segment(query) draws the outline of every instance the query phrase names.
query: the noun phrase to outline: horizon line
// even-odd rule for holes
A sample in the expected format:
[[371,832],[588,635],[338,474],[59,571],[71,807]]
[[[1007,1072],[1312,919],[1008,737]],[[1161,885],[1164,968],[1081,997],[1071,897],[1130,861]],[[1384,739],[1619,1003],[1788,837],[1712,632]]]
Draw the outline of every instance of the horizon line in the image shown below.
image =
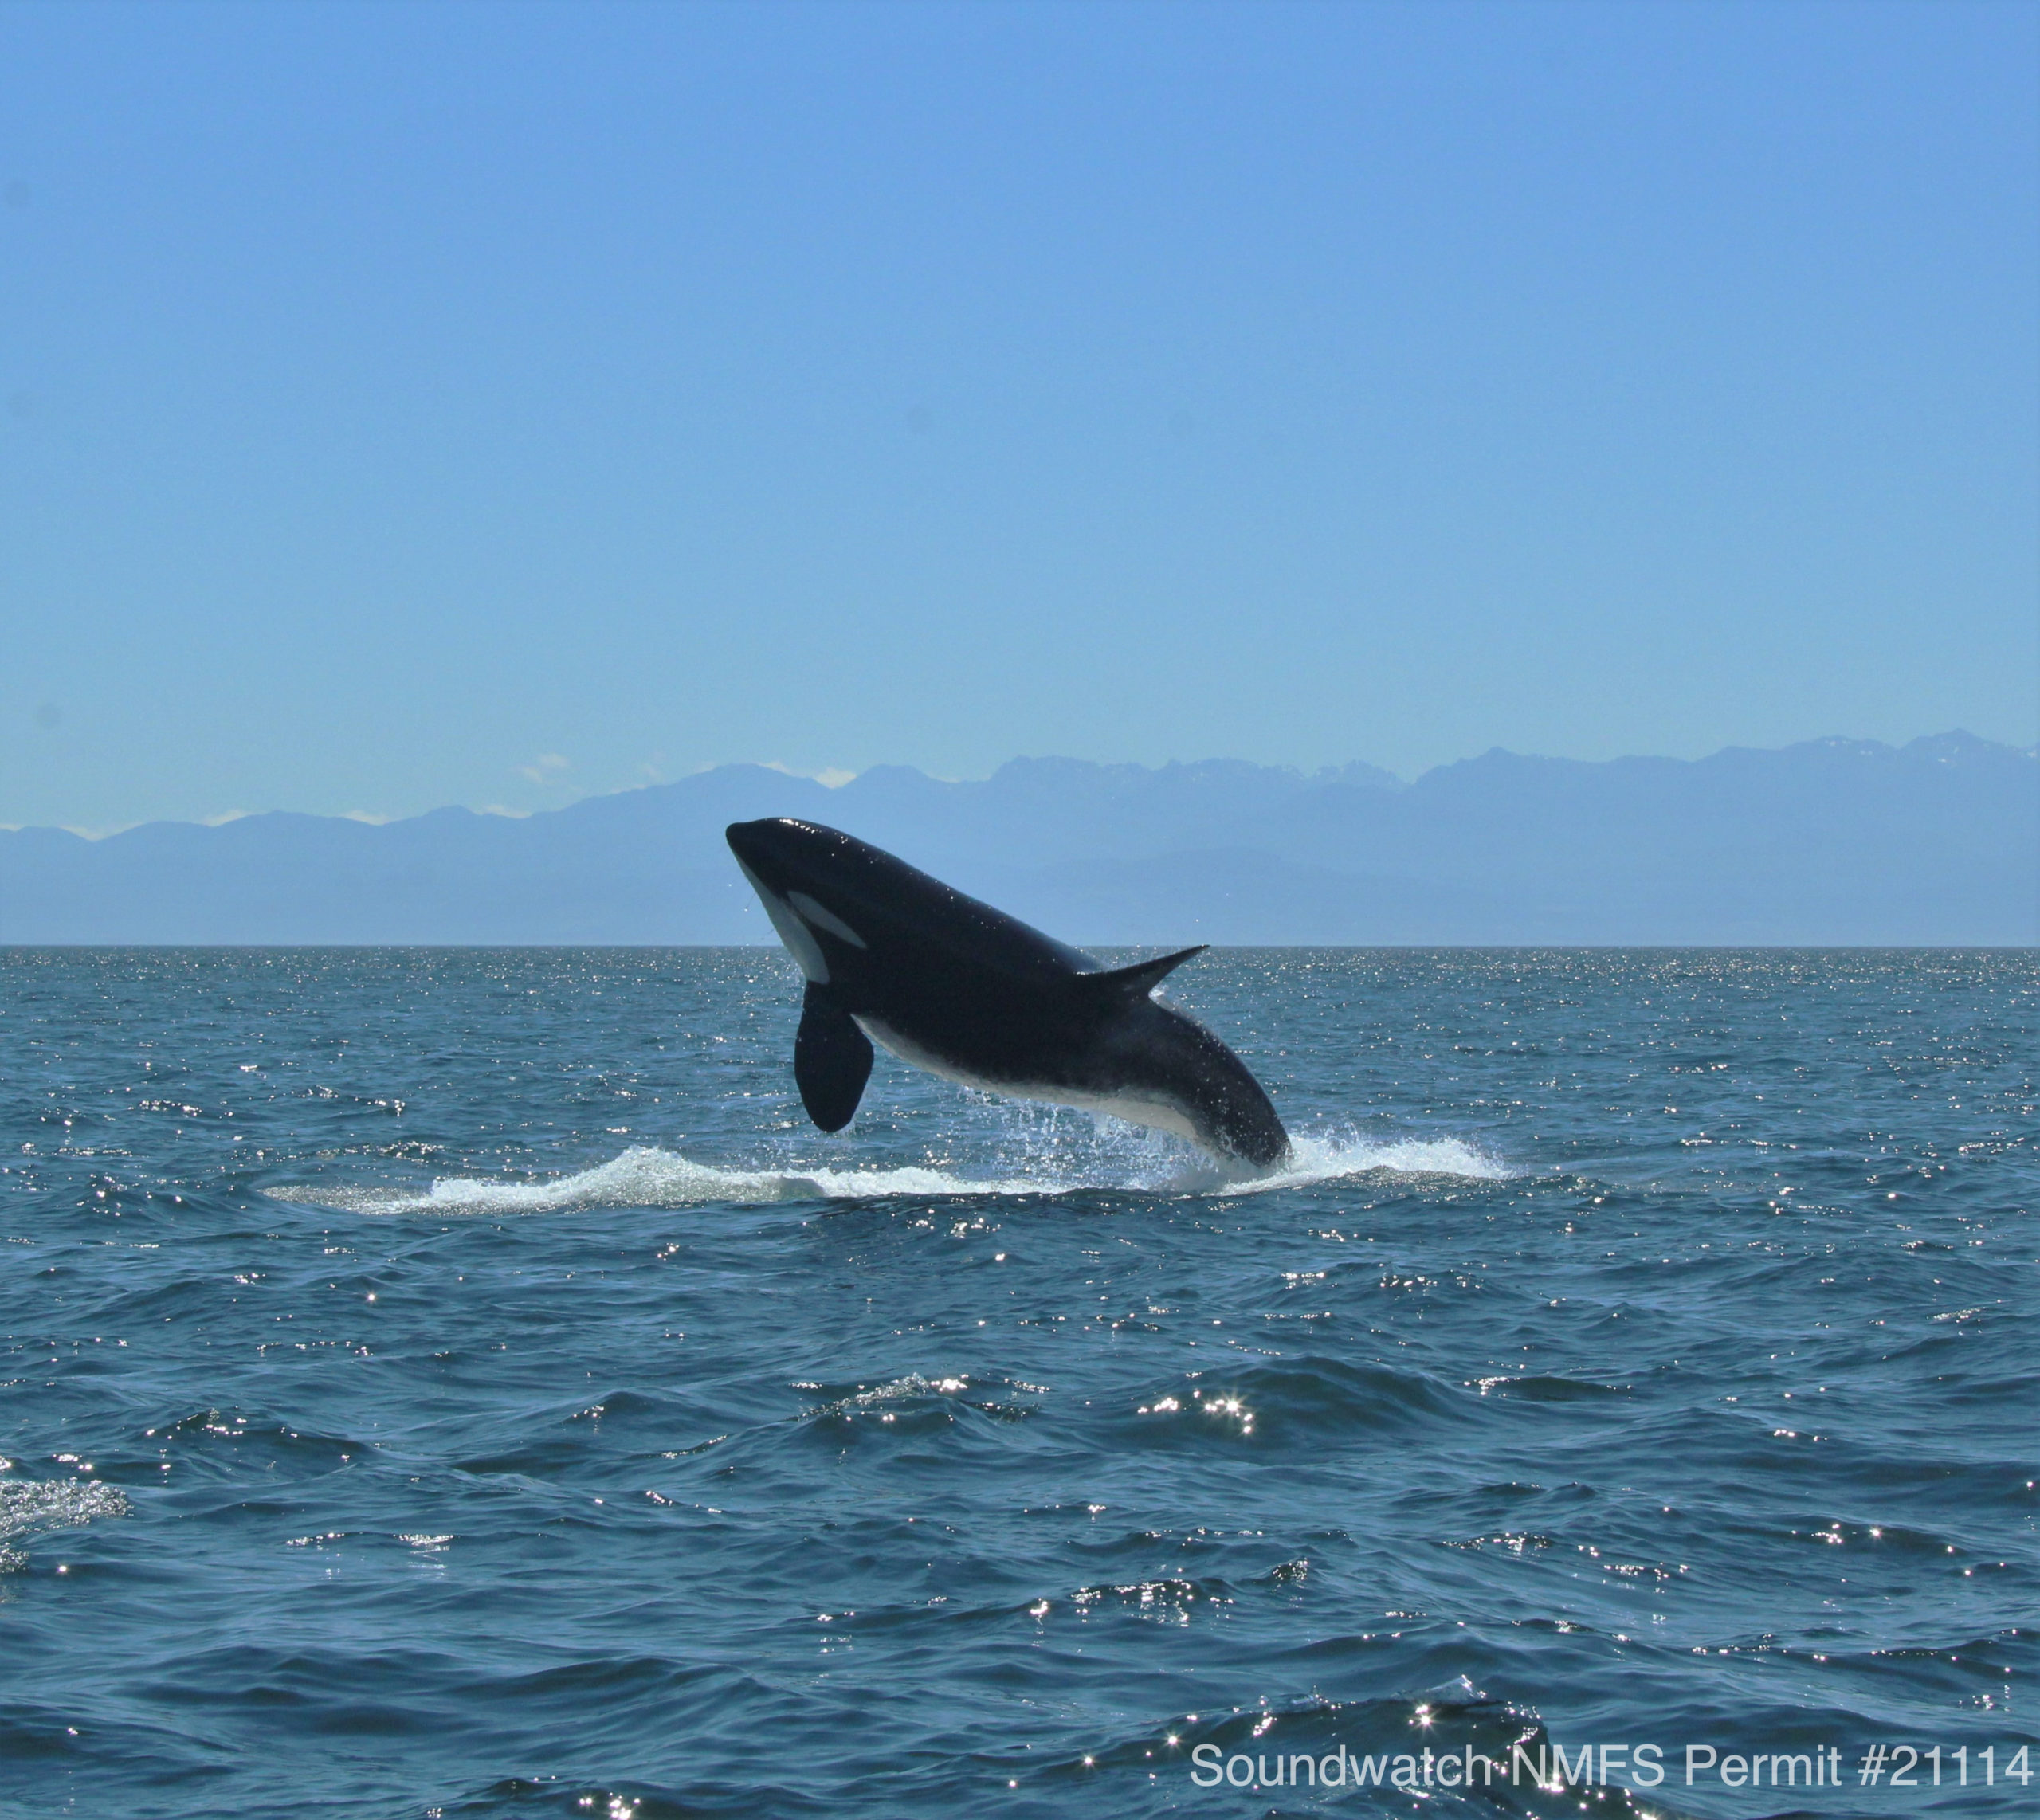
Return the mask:
[[552,806],[522,810],[500,803],[446,803],[405,814],[359,809],[336,811],[234,808],[197,818],[158,817],[108,826],[0,822],[0,834],[59,831],[95,844],[146,826],[220,827],[245,820],[286,814],[324,821],[350,821],[378,828],[453,811],[519,821],[564,812],[588,802],[677,786],[720,771],[748,768],[767,771],[836,791],[884,771],[909,771],[934,783],[955,786],[987,783],[1017,764],[1054,763],[1152,773],[1214,765],[1237,765],[1257,771],[1288,773],[1306,783],[1335,783],[1340,775],[1358,768],[1379,774],[1399,790],[1414,787],[1439,772],[1497,756],[1588,767],[1642,762],[1680,765],[1702,764],[1733,753],[1780,754],[1811,747],[1850,747],[1893,754],[1951,739],[1989,747],[2031,759],[2040,759],[2040,743],[2023,747],[1954,728],[1920,735],[1901,744],[1840,734],[1818,735],[1767,747],[1728,743],[1693,759],[1637,751],[1593,760],[1515,751],[1500,746],[1437,764],[1407,779],[1369,760],[1354,759],[1314,767],[1214,755],[1196,759],[1171,759],[1151,765],[1136,760],[1096,759],[1049,753],[1014,755],[982,778],[947,778],[906,763],[881,761],[857,772],[834,766],[806,771],[779,760],[736,759],[701,764],[674,779],[657,778],[608,790],[592,790]]

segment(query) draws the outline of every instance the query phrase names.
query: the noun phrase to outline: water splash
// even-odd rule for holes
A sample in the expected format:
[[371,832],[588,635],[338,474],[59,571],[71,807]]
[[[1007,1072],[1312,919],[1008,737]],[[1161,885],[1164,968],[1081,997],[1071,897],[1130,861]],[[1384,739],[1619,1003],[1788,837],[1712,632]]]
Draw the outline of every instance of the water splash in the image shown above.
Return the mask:
[[7,1544],[50,1530],[80,1527],[97,1519],[127,1515],[131,1507],[124,1492],[112,1485],[97,1481],[0,1481],[0,1572],[16,1571],[26,1565],[27,1556]]
[[269,1189],[273,1198],[366,1214],[475,1216],[565,1212],[608,1207],[869,1199],[892,1197],[1042,1195],[1111,1189],[1178,1194],[1253,1194],[1376,1173],[1505,1180],[1519,1171],[1460,1139],[1379,1140],[1348,1133],[1297,1136],[1288,1165],[1273,1174],[1242,1175],[1179,1144],[1148,1141],[1147,1133],[1126,1144],[1102,1144],[1089,1154],[1002,1155],[980,1168],[961,1163],[848,1168],[803,1166],[747,1168],[713,1166],[657,1147],[632,1146],[607,1163],[564,1176],[536,1182],[466,1177],[441,1178],[424,1191],[389,1187],[304,1185]]

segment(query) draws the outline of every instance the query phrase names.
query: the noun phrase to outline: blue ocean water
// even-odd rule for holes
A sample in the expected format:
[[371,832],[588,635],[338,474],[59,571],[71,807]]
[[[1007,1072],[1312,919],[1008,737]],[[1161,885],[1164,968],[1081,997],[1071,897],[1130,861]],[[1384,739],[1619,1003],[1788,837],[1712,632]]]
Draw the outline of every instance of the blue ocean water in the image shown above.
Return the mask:
[[[1265,1079],[1299,1141],[1296,1167],[1267,1184],[1226,1183],[1175,1141],[971,1095],[881,1059],[859,1121],[837,1139],[808,1128],[790,1081],[799,979],[776,951],[14,951],[1,956],[0,1814],[155,1815],[1122,1815],[1442,1812],[1740,1815],[2034,1811],[2039,1657],[2039,956],[2027,953],[1240,951],[1210,954],[1170,983]],[[1446,1784],[1520,1743],[1559,1781]]]

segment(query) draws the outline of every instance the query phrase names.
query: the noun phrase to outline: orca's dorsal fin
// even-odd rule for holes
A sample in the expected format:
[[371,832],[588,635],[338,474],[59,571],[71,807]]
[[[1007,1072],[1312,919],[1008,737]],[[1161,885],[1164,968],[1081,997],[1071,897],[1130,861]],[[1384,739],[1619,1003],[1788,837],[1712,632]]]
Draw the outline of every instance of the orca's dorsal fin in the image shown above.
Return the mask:
[[1129,1000],[1147,997],[1176,967],[1206,951],[1210,944],[1199,944],[1170,955],[1136,963],[1126,967],[1078,976],[1082,988],[1096,994],[1114,995]]

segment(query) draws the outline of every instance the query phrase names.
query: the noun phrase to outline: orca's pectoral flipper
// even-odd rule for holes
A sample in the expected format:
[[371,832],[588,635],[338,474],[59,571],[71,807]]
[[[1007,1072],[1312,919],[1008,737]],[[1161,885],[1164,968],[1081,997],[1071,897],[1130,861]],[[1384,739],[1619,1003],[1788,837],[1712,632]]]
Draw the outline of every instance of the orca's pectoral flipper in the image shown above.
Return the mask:
[[1082,990],[1132,999],[1148,996],[1167,975],[1184,963],[1206,951],[1210,944],[1200,944],[1175,953],[1112,970],[1079,975],[1078,983]]
[[833,998],[826,986],[813,982],[807,985],[794,1049],[794,1074],[804,1106],[814,1124],[826,1132],[841,1130],[853,1116],[873,1067],[874,1049],[865,1032]]

